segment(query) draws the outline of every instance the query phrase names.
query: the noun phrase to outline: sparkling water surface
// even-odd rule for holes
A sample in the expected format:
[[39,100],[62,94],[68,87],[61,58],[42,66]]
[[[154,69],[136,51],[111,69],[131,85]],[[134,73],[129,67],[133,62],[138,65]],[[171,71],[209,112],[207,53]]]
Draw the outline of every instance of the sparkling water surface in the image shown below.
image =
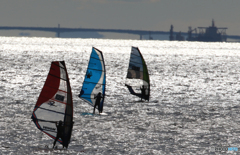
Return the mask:
[[[0,37],[0,138],[0,154],[119,154],[216,154],[220,153],[210,151],[210,147],[227,146],[240,148],[240,114],[239,110],[240,96],[240,43],[173,42],[167,41],[121,40],[91,39],[28,38],[19,37]],[[31,120],[32,112],[45,81],[52,61],[61,61],[65,61],[72,89],[74,108],[74,123],[71,141],[68,150],[58,150],[46,149],[45,145],[52,146],[53,140],[36,128],[35,124]],[[106,68],[106,94],[103,112],[107,113],[107,116],[84,116],[80,114],[94,111],[92,107],[78,97],[86,71],[92,47],[96,47],[103,52]],[[149,69],[151,88],[150,102],[142,102],[135,96],[130,95],[127,89],[124,85],[132,46],[139,47]],[[222,154],[236,154],[240,151],[231,152],[227,151]],[[56,145],[61,148],[60,144]]]

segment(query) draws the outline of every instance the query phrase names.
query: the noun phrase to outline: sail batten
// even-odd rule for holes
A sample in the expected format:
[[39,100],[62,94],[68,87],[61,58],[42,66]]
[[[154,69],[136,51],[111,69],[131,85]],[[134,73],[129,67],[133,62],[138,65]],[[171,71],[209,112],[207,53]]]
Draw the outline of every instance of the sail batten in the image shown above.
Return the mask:
[[143,64],[136,61],[130,61],[135,64],[141,65]]
[[60,77],[50,74],[48,74],[54,77],[58,78],[62,80],[67,81],[67,79],[64,79]]
[[57,131],[56,122],[62,121],[64,125],[63,137],[57,140],[64,146],[67,147],[70,142],[71,135],[73,123],[73,106],[71,89],[69,80],[66,68],[64,61],[56,61],[52,62],[49,73],[46,80],[33,111],[32,115],[32,119],[39,130],[40,130],[46,134],[50,137],[54,139],[56,138]]
[[88,70],[92,70],[97,71],[106,72],[104,71],[91,68],[86,69]]
[[[150,92],[150,81],[147,66],[143,57],[140,51],[137,47],[132,47],[129,63],[128,71],[127,74],[126,81],[128,81],[128,79],[138,80],[140,81],[130,81],[125,84],[127,87],[130,93],[146,100],[149,100]],[[144,93],[136,92],[139,91],[141,89],[143,90],[143,85],[144,87]],[[137,87],[140,89],[132,89],[135,88]],[[135,85],[132,84],[134,83]]]
[[51,112],[62,114],[64,115],[65,113],[52,110],[44,108],[38,107],[40,109],[45,110]]
[[106,84],[106,73],[104,59],[101,51],[93,47],[92,49],[92,53],[91,53],[87,69],[83,83],[82,88],[80,92],[79,97],[85,101],[92,106],[94,106],[96,100],[95,97],[100,91],[102,93],[103,97],[100,103],[100,107],[97,107],[102,110],[104,101]]

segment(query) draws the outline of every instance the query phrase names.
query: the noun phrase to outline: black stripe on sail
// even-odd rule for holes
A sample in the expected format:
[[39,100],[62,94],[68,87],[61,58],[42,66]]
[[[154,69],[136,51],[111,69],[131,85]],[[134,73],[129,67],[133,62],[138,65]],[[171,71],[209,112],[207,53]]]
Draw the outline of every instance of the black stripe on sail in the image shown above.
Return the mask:
[[78,97],[89,99],[93,99],[95,98],[84,97],[86,96],[82,95]]
[[84,81],[84,83],[85,83],[98,84],[103,85],[105,84],[99,83],[92,82]]
[[131,55],[137,56],[138,57],[142,57],[140,56],[135,54],[131,52]]
[[[52,64],[53,64],[65,70],[65,67],[63,67],[53,62]],[[65,66],[64,61],[58,61],[64,66]],[[51,67],[51,69],[52,69],[52,68]]]
[[59,90],[65,93],[70,93],[63,90],[59,89],[55,87],[51,87],[47,85],[44,87],[48,87],[56,90]]
[[35,119],[31,118],[35,121],[48,122],[52,123],[56,123],[56,121],[51,121],[39,119],[33,118]]
[[138,62],[132,61],[130,61],[130,63],[139,64],[139,65],[143,65],[143,64]]
[[107,72],[104,70],[100,70],[91,68],[87,68],[87,70],[91,69],[89,70],[95,70],[101,72]]
[[50,75],[54,77],[58,78],[62,80],[67,81],[67,79],[64,79],[55,75],[49,73],[49,75]]
[[61,114],[64,115],[66,114],[63,112],[59,112],[52,110],[40,107],[38,107],[38,108],[48,111]]
[[96,57],[90,57],[91,60],[91,58],[94,59],[101,61],[103,61],[103,60],[95,58]]

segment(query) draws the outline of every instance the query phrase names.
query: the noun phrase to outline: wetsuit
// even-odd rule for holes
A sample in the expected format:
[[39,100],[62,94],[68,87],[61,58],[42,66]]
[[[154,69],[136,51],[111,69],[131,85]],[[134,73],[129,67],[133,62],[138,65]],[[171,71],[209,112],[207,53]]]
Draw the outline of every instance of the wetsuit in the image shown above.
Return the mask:
[[100,110],[99,110],[101,98],[103,98],[101,94],[102,93],[98,93],[98,95],[93,98],[97,100],[95,102],[93,114],[95,114],[95,109],[97,105],[98,107],[99,113],[103,112]]
[[145,99],[146,92],[144,91],[146,90],[144,86],[144,85],[140,88],[141,90],[141,95],[142,93],[141,100],[142,102],[143,97]]
[[[58,126],[56,123],[57,131],[57,135],[53,144],[53,149],[55,145],[57,140],[60,138],[62,139],[62,141],[63,141],[63,135],[64,128],[63,124],[59,122]],[[62,144],[63,144],[65,143],[62,142]],[[64,149],[64,145],[63,146]]]

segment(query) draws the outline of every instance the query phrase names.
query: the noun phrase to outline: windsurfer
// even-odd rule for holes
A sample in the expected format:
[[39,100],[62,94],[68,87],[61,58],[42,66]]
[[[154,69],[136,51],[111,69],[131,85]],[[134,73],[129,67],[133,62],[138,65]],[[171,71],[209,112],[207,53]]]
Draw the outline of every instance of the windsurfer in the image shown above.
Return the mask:
[[100,92],[97,94],[98,95],[93,98],[96,99],[94,107],[93,114],[95,114],[95,109],[97,105],[98,107],[99,113],[103,113],[102,112],[100,109],[100,102],[102,97],[103,99],[102,93]]
[[146,89],[144,85],[143,84],[141,88],[140,86],[141,92],[141,102],[144,97],[145,100],[146,93],[145,89],[146,91]]
[[[60,138],[62,139],[62,141],[63,141],[63,134],[64,129],[63,122],[60,120],[57,125],[57,122],[55,123],[57,128],[57,135],[55,139],[53,145],[53,149],[55,145],[57,140]],[[65,143],[62,142],[62,144],[63,144]],[[64,145],[63,146],[64,149]]]

